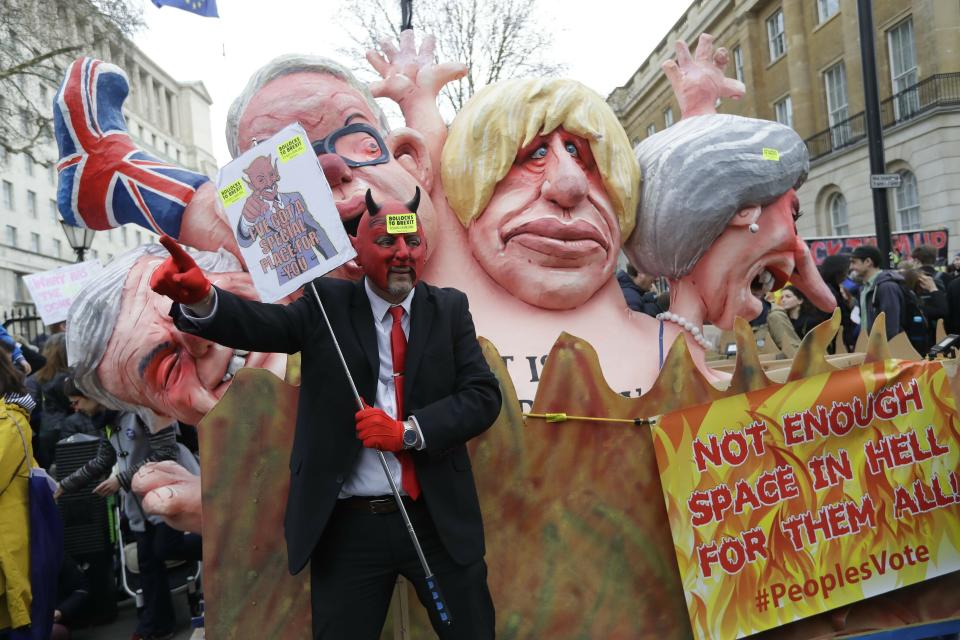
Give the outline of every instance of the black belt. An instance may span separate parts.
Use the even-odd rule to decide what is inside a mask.
[[[355,496],[337,500],[337,506],[343,508],[351,510],[362,511],[373,514],[385,514],[397,512],[399,511],[394,495],[386,495],[382,496]],[[413,500],[408,496],[401,496],[407,511],[418,504]]]

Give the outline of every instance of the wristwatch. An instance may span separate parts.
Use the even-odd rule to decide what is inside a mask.
[[[420,439],[419,433],[413,425],[411,421],[403,421],[404,428],[402,441],[403,443],[404,449],[414,449],[419,445]]]

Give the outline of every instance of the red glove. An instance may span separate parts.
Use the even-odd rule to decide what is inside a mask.
[[[153,272],[150,281],[150,286],[156,292],[182,304],[188,305],[197,303],[206,298],[212,285],[192,258],[169,236],[163,235],[160,239],[161,244],[172,254]]]
[[[403,450],[403,422],[392,418],[380,409],[370,407],[364,404],[364,408],[355,414],[356,429],[358,438],[362,441],[364,447],[385,451],[396,452]]]

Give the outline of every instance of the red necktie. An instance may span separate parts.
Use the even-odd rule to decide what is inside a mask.
[[[393,372],[396,400],[396,416],[398,420],[404,420],[403,405],[405,360],[407,341],[401,323],[404,310],[401,306],[392,306],[389,311],[393,318],[393,323],[391,331],[391,344]],[[399,451],[396,455],[401,465],[401,479],[402,487],[411,498],[415,500],[420,496],[420,486],[416,476],[414,463],[410,451]]]

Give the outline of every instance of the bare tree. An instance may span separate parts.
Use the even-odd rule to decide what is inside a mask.
[[[117,42],[142,27],[141,8],[129,0],[82,0],[53,2],[40,0],[0,0],[0,154],[25,154],[35,162],[47,165],[55,159],[49,143],[52,139],[52,98],[63,78],[64,69],[74,56],[89,54],[110,42]]]
[[[459,110],[474,93],[485,85],[504,79],[523,77],[552,76],[560,73],[566,68],[547,59],[552,43],[552,34],[545,28],[537,12],[537,0],[415,0],[413,21],[414,29],[422,35],[431,34],[437,38],[437,54],[441,61],[453,61],[465,63],[470,71],[465,77],[446,86],[442,94],[453,110]],[[363,61],[365,51],[375,47],[383,39],[398,41],[401,12],[399,0],[343,0],[339,12],[341,25],[345,28],[354,44],[343,52],[359,64]]]

